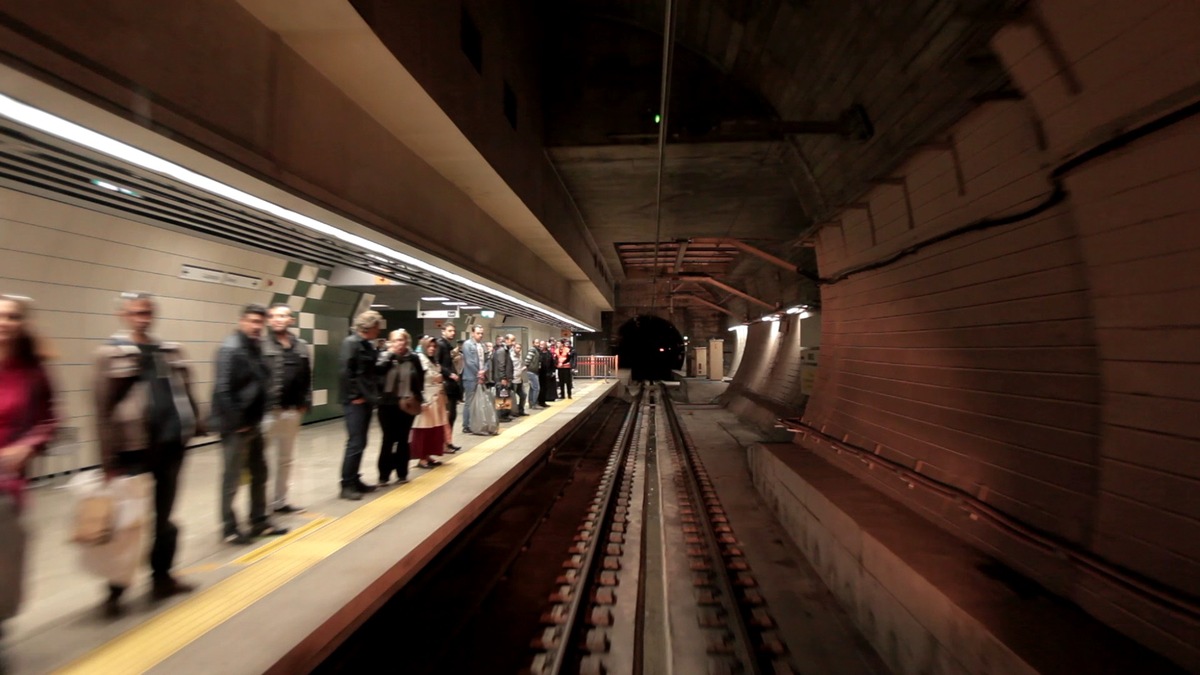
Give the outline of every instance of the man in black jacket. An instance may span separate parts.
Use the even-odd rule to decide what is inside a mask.
[[[267,311],[262,305],[252,304],[244,308],[236,331],[223,342],[218,352],[213,401],[213,411],[222,441],[224,460],[221,512],[224,541],[236,544],[246,544],[252,541],[251,537],[284,534],[288,530],[271,525],[266,514],[266,495],[267,469],[261,425],[265,415],[271,375],[259,345]],[[249,536],[239,529],[233,507],[243,468],[248,465],[251,475],[250,499],[251,503]]]
[[[501,398],[503,392],[508,399],[507,405],[511,406],[512,400],[514,367],[511,354],[506,338],[498,335],[493,350],[489,370],[489,377],[495,385],[497,398]],[[497,410],[499,420],[504,422],[511,421],[511,407],[505,407]]]
[[[542,341],[539,346],[541,353],[541,361],[540,374],[542,379],[539,404],[545,406],[550,402],[555,400],[556,383],[555,379],[556,369],[556,360],[550,343]]]
[[[462,400],[463,394],[461,378],[454,365],[453,358],[453,351],[455,346],[456,326],[450,322],[443,325],[442,336],[436,339],[436,361],[443,378],[448,414],[449,428],[452,434],[455,425],[458,403]],[[462,448],[452,443],[452,439],[448,438],[446,447],[449,452],[454,452]]]
[[[372,492],[375,488],[362,482],[359,471],[374,407],[379,401],[382,391],[382,378],[377,363],[379,354],[374,344],[383,327],[383,316],[374,311],[367,311],[358,315],[354,322],[354,333],[346,337],[341,346],[339,357],[340,395],[348,437],[346,443],[341,475],[341,498],[351,500],[361,499],[362,494]]]

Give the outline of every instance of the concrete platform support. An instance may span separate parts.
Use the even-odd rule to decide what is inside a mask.
[[[776,517],[890,668],[899,673],[1180,672],[1175,666],[1019,576],[833,465],[793,444],[758,444],[748,447],[748,462],[754,483]]]

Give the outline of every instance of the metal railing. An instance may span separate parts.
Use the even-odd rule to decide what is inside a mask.
[[[590,356],[577,356],[573,374],[574,378],[591,379],[613,379],[617,377],[618,361],[618,356],[603,356],[594,355]]]

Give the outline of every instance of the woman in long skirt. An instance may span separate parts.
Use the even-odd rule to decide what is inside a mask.
[[[441,455],[445,449],[449,420],[444,394],[443,379],[439,368],[435,361],[436,343],[431,337],[427,336],[420,340],[418,354],[424,373],[424,381],[423,398],[421,411],[414,420],[410,445],[413,458],[419,459],[418,466],[422,468],[429,468],[442,464],[432,456]]]

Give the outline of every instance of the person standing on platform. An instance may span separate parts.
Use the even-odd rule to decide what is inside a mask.
[[[539,403],[546,405],[555,399],[556,381],[555,382],[556,366],[556,361],[552,342],[543,341],[541,345],[541,365],[540,372],[542,377],[541,388],[542,399]]]
[[[463,343],[462,352],[464,364],[462,378],[462,383],[464,392],[463,433],[471,434],[471,406],[480,383],[486,383],[488,375],[488,364],[482,339],[483,330],[481,325],[474,325],[471,329],[470,338]]]
[[[178,530],[171,520],[187,443],[198,434],[198,407],[191,391],[189,370],[179,344],[159,341],[149,333],[156,309],[152,295],[128,291],[118,298],[118,313],[123,329],[113,334],[96,352],[93,390],[100,455],[106,478],[150,474],[154,480],[154,542],[151,549],[152,597],[162,599],[194,590],[194,586],[178,581],[171,573],[177,546]],[[121,613],[120,600],[126,587],[111,583],[104,607],[106,615],[114,617]]]
[[[46,358],[41,344],[30,329],[31,301],[27,298],[0,294],[0,543],[0,632],[4,623],[16,615],[21,603],[25,565],[26,533],[21,520],[25,495],[25,476],[28,463],[53,437],[57,424],[53,408],[53,390],[44,364]]]
[[[288,529],[272,525],[267,516],[266,486],[268,475],[262,430],[271,378],[261,347],[261,339],[267,311],[262,305],[251,304],[244,307],[237,330],[224,340],[218,352],[213,397],[213,413],[221,435],[224,464],[221,491],[221,513],[224,541],[240,545],[251,543],[253,537],[283,535]],[[243,469],[248,466],[250,473],[250,525],[249,536],[239,528],[233,505],[241,481]]]
[[[513,361],[505,337],[498,337],[494,346],[490,362],[491,369],[490,378],[495,385],[497,393],[497,399],[501,400],[500,392],[507,392],[508,401],[501,404],[509,407],[499,408],[497,412],[499,421],[506,422],[511,421],[511,404],[513,376]]]
[[[418,460],[419,468],[431,468],[442,464],[432,457],[443,452],[449,432],[447,410],[443,399],[445,395],[441,368],[436,362],[438,346],[433,338],[426,337],[421,340],[418,355],[423,375],[423,391],[421,411],[416,417],[412,429],[412,453]]]
[[[437,364],[443,379],[449,431],[446,440],[446,451],[451,453],[461,450],[460,446],[453,444],[453,430],[457,415],[458,402],[463,398],[462,378],[454,363],[456,328],[453,323],[446,323],[442,329],[442,335],[436,341],[436,353],[434,360]]]
[[[383,318],[378,312],[369,310],[359,314],[354,321],[354,333],[346,337],[341,346],[339,356],[340,396],[343,407],[347,438],[341,474],[341,498],[351,500],[361,499],[363,494],[371,492],[375,489],[363,483],[359,473],[363,452],[366,446],[372,412],[380,397],[382,382],[377,366],[378,352],[374,343],[382,330]]]
[[[379,485],[389,484],[392,471],[396,472],[398,485],[407,482],[410,457],[410,431],[413,425],[414,415],[404,410],[401,404],[402,399],[413,397],[420,401],[423,395],[423,372],[420,362],[410,347],[411,337],[404,329],[398,329],[391,333],[387,350],[379,355],[378,366],[383,384],[379,401],[378,417],[383,438],[378,457]],[[361,499],[361,494],[355,497],[349,499]]]
[[[512,387],[516,402],[516,410],[513,415],[517,417],[525,416],[526,399],[524,382],[525,378],[525,367],[520,343],[510,333],[508,337],[510,354],[513,362],[513,372]]]
[[[275,513],[288,514],[302,512],[303,508],[288,503],[289,484],[294,461],[295,443],[303,417],[312,406],[312,371],[309,347],[305,341],[291,333],[289,329],[295,321],[289,305],[277,302],[268,309],[268,330],[262,346],[271,374],[271,383],[268,396],[267,439],[275,448],[274,494],[271,505]]]
[[[540,352],[537,346],[538,342],[534,340],[530,348],[523,358],[523,362],[525,370],[525,378],[527,385],[527,398],[529,410],[545,406],[540,404],[540,374],[539,374],[541,358]]]
[[[556,361],[558,381],[558,393],[560,398],[572,399],[572,374],[575,357],[573,348],[570,343],[565,339],[560,340],[558,349],[556,353]]]

